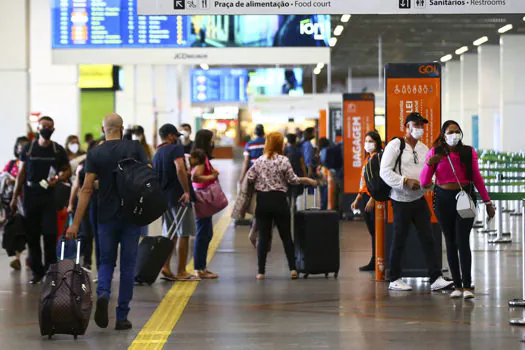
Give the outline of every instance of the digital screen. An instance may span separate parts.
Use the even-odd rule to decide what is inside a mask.
[[[52,0],[52,49],[91,48],[170,48],[209,47],[327,47],[331,32],[330,15],[236,15],[186,16],[137,16],[137,0]]]
[[[213,102],[247,102],[247,95],[248,71],[245,69],[210,69],[206,70],[198,69],[192,69],[191,75],[192,102],[198,103]]]
[[[304,95],[303,82],[303,72],[302,68],[285,69],[283,68],[267,68],[263,69],[257,69],[249,73],[248,95],[253,96],[270,96],[287,95],[300,96]]]
[[[82,89],[109,89],[114,88],[114,69],[113,65],[79,65],[79,72],[78,87]]]

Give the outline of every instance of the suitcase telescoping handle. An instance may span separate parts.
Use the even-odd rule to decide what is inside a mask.
[[[79,238],[76,239],[77,243],[76,261],[76,264],[80,264],[80,255],[81,243],[81,239]],[[61,240],[61,245],[60,260],[64,260],[64,256],[66,239],[64,235]]]
[[[172,223],[167,232],[168,237],[171,241],[178,230],[179,230],[183,222],[183,220],[189,208],[188,204],[187,206],[181,207],[176,211],[174,219]],[[167,211],[168,215],[172,215],[173,214],[172,209],[168,209]]]
[[[318,191],[319,191],[317,187],[314,187],[314,206],[310,208],[308,208],[307,200],[308,192],[308,186],[305,186],[303,193],[304,209],[304,210],[313,209],[319,209],[319,207],[317,207],[318,201]]]

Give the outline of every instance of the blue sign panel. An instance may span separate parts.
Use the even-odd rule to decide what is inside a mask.
[[[196,69],[191,70],[191,80],[192,102],[200,103],[209,102],[247,102],[247,97],[248,71],[244,69],[210,69],[208,70]]]
[[[244,15],[235,16],[229,15],[197,16],[137,16],[137,0],[52,0],[52,45],[53,49],[68,48],[172,48],[207,47],[327,47],[331,32],[330,15],[276,15],[272,16]]]

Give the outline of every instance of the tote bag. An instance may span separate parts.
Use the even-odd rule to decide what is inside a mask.
[[[218,180],[205,188],[196,190],[195,192],[197,200],[195,204],[195,212],[198,219],[210,217],[224,209],[228,206],[228,200],[226,197]],[[206,170],[210,172],[210,174],[213,169],[207,159],[206,162]]]

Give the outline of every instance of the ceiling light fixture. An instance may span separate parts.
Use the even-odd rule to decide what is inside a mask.
[[[209,65],[205,63],[204,63],[200,65],[201,69],[206,70],[210,69],[209,68]]]
[[[313,71],[313,72],[315,75],[319,75],[321,73],[321,69],[318,67],[316,67]]]
[[[338,25],[334,30],[334,35],[336,36],[340,36],[342,33],[344,29],[345,28],[341,25]]]
[[[473,45],[478,46],[479,46],[485,43],[489,40],[487,36],[484,36],[478,39],[473,42]]]
[[[502,34],[507,32],[513,29],[513,25],[512,24],[508,24],[498,29],[498,33]]]
[[[335,47],[336,43],[337,45],[337,40],[339,40],[335,37],[333,37],[329,39],[329,43],[330,47]]]
[[[468,46],[464,46],[460,48],[455,51],[456,56],[457,55],[461,55],[465,53],[469,50]]]
[[[351,17],[352,16],[348,14],[346,15],[342,15],[341,20],[342,23],[346,23],[349,22],[349,21]]]
[[[317,66],[317,68],[321,70],[325,67],[325,63],[318,63]]]
[[[449,61],[454,57],[450,54],[449,54],[447,55],[446,55],[442,57],[441,57],[440,61],[444,63]]]

